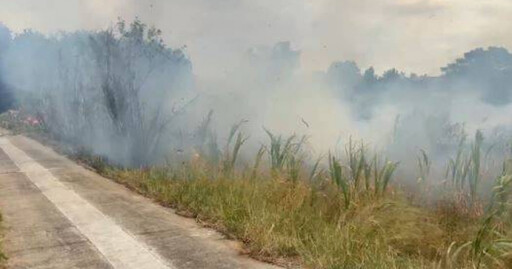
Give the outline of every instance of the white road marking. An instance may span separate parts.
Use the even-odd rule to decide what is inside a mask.
[[[112,220],[71,189],[67,187],[56,178],[49,171],[11,143],[7,137],[0,137],[0,146],[9,157],[18,167],[41,191],[70,221],[104,256],[114,268],[127,269],[131,268],[138,269],[158,269],[163,268],[172,269],[176,268],[167,262],[157,254],[153,252],[146,246],[132,235],[125,231]]]

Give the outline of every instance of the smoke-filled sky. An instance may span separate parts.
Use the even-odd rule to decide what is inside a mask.
[[[512,1],[508,0],[308,0],[142,0],[0,0],[0,20],[16,32],[29,27],[47,33],[53,33],[60,30],[99,29],[112,25],[120,17],[130,20],[135,16],[163,30],[164,40],[173,47],[185,47],[194,65],[195,74],[205,77],[222,75],[231,71],[239,56],[249,48],[264,45],[270,45],[280,41],[291,41],[294,48],[301,50],[301,66],[308,71],[325,69],[335,60],[354,60],[364,67],[374,65],[379,72],[394,67],[408,72],[437,74],[440,67],[458,57],[463,53],[476,47],[501,46],[512,49],[512,23],[507,23],[512,15]]]

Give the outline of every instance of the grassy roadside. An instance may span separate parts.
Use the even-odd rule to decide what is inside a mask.
[[[431,268],[451,242],[446,239],[451,237],[449,227],[444,225],[433,213],[409,205],[400,193],[380,198],[361,198],[347,210],[342,210],[344,203],[342,195],[333,186],[326,186],[322,191],[318,191],[303,183],[292,183],[278,179],[258,178],[243,178],[231,179],[220,176],[213,179],[199,171],[194,175],[173,174],[157,169],[147,171],[106,169],[103,174],[165,205],[175,207],[179,211],[244,242],[248,252],[251,256],[264,260],[290,266],[301,264],[313,268],[416,268]],[[181,173],[188,173],[195,169],[185,168]],[[458,238],[465,241],[470,238]],[[469,236],[464,233],[461,237]]]
[[[324,170],[300,166],[298,151],[292,148],[301,143],[294,139],[281,140],[273,136],[266,154],[257,154],[254,165],[234,170],[237,151],[241,145],[228,146],[218,162],[212,162],[200,154],[177,165],[129,169],[112,166],[99,157],[73,151],[71,157],[93,168],[100,174],[124,185],[166,206],[176,208],[178,212],[244,243],[246,253],[255,258],[290,267],[304,266],[308,268],[510,268],[512,262],[510,252],[504,245],[509,244],[510,222],[501,217],[510,192],[509,184],[512,180],[506,174],[496,182],[495,190],[496,201],[491,204],[487,213],[482,210],[484,202],[473,197],[471,193],[446,184],[435,187],[419,182],[414,191],[392,183],[394,164],[368,160],[362,149],[348,149],[348,160],[341,161],[329,155],[329,167]],[[36,129],[21,129],[21,133],[30,132],[32,136],[61,150],[64,146],[46,138]],[[421,197],[436,188],[439,193],[436,202],[425,204],[412,200],[411,196]]]

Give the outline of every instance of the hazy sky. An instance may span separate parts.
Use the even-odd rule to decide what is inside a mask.
[[[305,70],[325,70],[334,60],[355,60],[362,66],[374,65],[378,71],[393,67],[409,72],[436,74],[441,66],[474,47],[496,45],[512,49],[512,0],[145,0],[0,0],[0,21],[17,32],[29,27],[49,34],[60,30],[95,29],[107,27],[113,24],[119,16],[128,19],[138,16],[144,21],[161,28],[168,44],[174,47],[186,46],[187,53],[192,59],[196,74],[206,76],[218,74],[231,68],[241,54],[250,47],[272,44],[279,41],[291,41],[294,48],[302,50],[302,65]]]

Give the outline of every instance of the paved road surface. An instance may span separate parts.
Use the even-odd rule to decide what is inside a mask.
[[[239,255],[239,244],[225,239],[214,231],[200,227],[192,220],[178,216],[171,210],[158,205],[145,198],[131,192],[124,187],[83,168],[36,142],[23,136],[9,136],[5,130],[0,129],[0,209],[3,215],[5,228],[4,251],[9,256],[8,268],[100,268],[144,269],[174,268],[276,268]]]

